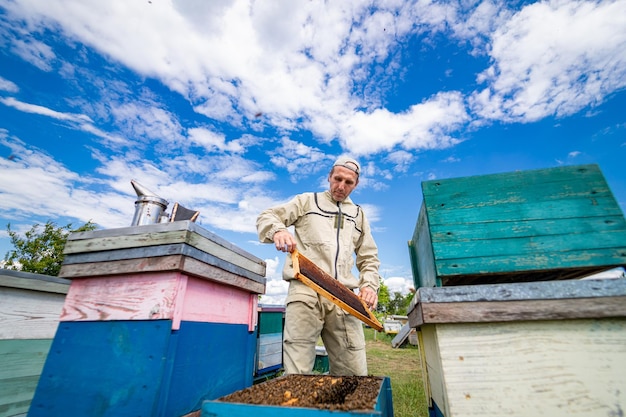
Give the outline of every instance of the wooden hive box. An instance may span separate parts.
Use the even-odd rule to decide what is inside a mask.
[[[626,264],[626,221],[606,181],[597,165],[585,165],[428,181],[422,183],[423,201],[409,249],[416,288],[427,287],[569,279],[581,277]]]
[[[63,305],[60,321],[30,407],[29,417],[47,417],[52,415],[153,416],[180,416],[199,409],[203,400],[212,399],[251,385],[253,381],[257,344],[258,295],[265,291],[265,262],[190,221],[176,222],[76,233],[69,236],[60,275],[72,281]]]
[[[58,325],[65,298],[70,286],[70,281],[55,277],[19,271],[0,269],[0,364],[0,417],[23,416],[28,410]]]
[[[282,416],[339,417],[357,416],[362,417],[393,417],[393,406],[390,377],[362,376],[301,375],[292,374],[267,381],[212,401],[204,401],[201,411],[200,417],[230,417],[267,416],[278,417]]]
[[[282,369],[283,363],[283,352],[282,345],[285,307],[281,306],[266,306],[260,305],[258,309],[258,319],[257,360],[256,364],[255,377],[260,379],[278,372]]]
[[[417,329],[423,376],[430,417],[493,417],[510,416],[593,417],[621,415],[626,407],[626,312],[626,279],[584,279],[535,282],[420,288],[415,295],[409,313],[409,325]]]

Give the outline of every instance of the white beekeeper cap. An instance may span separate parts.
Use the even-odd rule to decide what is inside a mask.
[[[361,168],[359,163],[353,158],[345,156],[343,156],[338,159],[334,163],[333,167],[338,166],[340,166],[351,170],[357,174],[358,175],[360,175]]]

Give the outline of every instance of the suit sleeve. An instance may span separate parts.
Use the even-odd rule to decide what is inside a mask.
[[[356,253],[356,265],[359,272],[359,289],[367,286],[371,288],[375,291],[378,291],[380,284],[379,268],[380,262],[378,256],[378,249],[371,232],[370,225],[364,214],[363,215],[363,224],[362,237],[355,251]]]

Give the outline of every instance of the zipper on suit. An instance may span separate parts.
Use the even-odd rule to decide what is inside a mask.
[[[336,237],[336,249],[334,267],[334,271],[335,279],[338,279],[338,261],[340,249],[340,233],[343,226],[344,221],[342,212],[341,207],[341,202],[337,202],[338,212],[336,220],[336,226],[337,230]]]

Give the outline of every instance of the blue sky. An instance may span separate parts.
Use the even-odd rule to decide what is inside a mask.
[[[132,178],[168,201],[201,211],[198,224],[268,262],[267,302],[279,302],[286,292],[279,273],[285,256],[256,241],[255,220],[259,212],[300,192],[326,189],[328,169],[337,156],[348,153],[360,159],[364,172],[352,199],[364,207],[372,223],[381,258],[381,275],[392,290],[406,291],[412,282],[407,242],[412,236],[421,202],[421,181],[589,163],[599,164],[623,212],[626,206],[626,1],[377,1],[326,2],[302,0],[265,1],[59,0],[0,1],[0,255],[11,249],[5,225],[20,233],[49,220],[61,225],[94,222],[100,229],[130,226],[136,194],[130,184]]]

